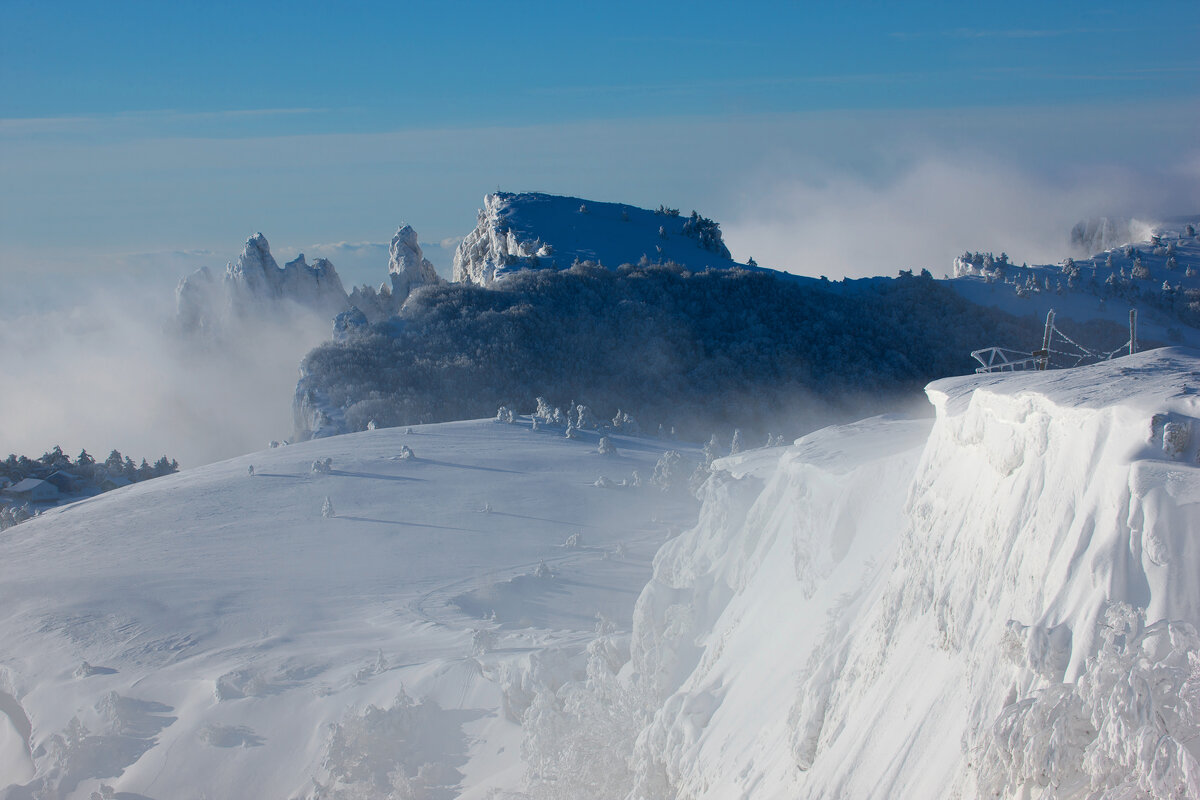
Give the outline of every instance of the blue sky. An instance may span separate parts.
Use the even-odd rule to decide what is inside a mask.
[[[33,2],[5,0],[0,18],[0,272],[33,278],[81,270],[161,276],[204,263],[219,268],[249,234],[261,229],[282,254],[329,245],[348,282],[383,278],[371,246],[407,220],[432,244],[467,233],[483,192],[497,188],[542,190],[650,205],[693,207],[723,222],[739,257],[763,252],[794,271],[851,273],[854,265],[813,265],[787,247],[796,219],[781,204],[853,211],[860,191],[897,192],[948,164],[968,183],[1018,179],[1011,185],[1045,193],[1049,206],[1071,197],[1078,214],[1192,212],[1200,170],[1196,147],[1200,102],[1200,18],[1195,3],[1033,3],[973,4],[817,3],[290,3]],[[1004,208],[989,208],[970,241],[986,237]],[[749,224],[774,215],[775,232]],[[920,249],[896,254],[902,261],[925,258]],[[430,253],[445,265],[449,250]]]

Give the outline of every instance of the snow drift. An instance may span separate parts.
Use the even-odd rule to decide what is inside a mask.
[[[629,657],[610,677],[556,690],[576,709],[596,709],[578,696],[601,691],[641,699],[623,728],[629,770],[613,776],[607,794],[640,798],[1200,797],[1200,579],[1200,468],[1200,354],[1170,348],[1069,371],[945,379],[927,388],[938,415],[926,440],[920,423],[880,418],[811,434],[776,460],[758,452],[717,461],[698,527],[666,545],[656,557],[654,577],[638,601]],[[548,797],[586,796],[570,772],[544,758],[534,786]],[[531,724],[526,745],[536,754],[547,752],[546,727]],[[574,717],[579,726],[600,724],[595,711]]]

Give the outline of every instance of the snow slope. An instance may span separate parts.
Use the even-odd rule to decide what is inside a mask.
[[[483,797],[492,786],[519,787],[521,776],[518,726],[501,712],[514,680],[533,653],[553,644],[566,666],[589,638],[598,613],[627,630],[636,593],[649,577],[649,559],[671,530],[694,522],[694,500],[649,487],[594,487],[601,475],[618,484],[636,470],[648,480],[667,443],[610,434],[618,452],[600,456],[595,431],[567,440],[562,429],[519,422],[478,421],[366,432],[264,451],[119,490],[45,514],[0,535],[0,798],[117,796],[183,798]],[[328,497],[335,516],[321,516]]]
[[[1169,348],[1074,370],[944,379],[927,389],[938,414],[926,439],[924,423],[881,418],[812,433],[775,460],[757,452],[716,462],[726,473],[709,481],[699,525],[659,551],[652,580],[637,603],[630,659],[614,671],[620,690],[601,686],[608,695],[636,697],[650,707],[633,713],[624,742],[631,769],[608,787],[610,795],[637,798],[1099,798],[1200,796],[1200,546],[1200,353]],[[545,770],[544,787],[567,786],[570,776]],[[545,750],[545,731],[527,731],[531,751]],[[591,712],[576,716],[575,725],[599,724]],[[546,797],[585,795],[547,790]],[[576,694],[600,691],[577,683]]]
[[[1060,264],[1027,266],[974,264],[962,258],[956,259],[949,285],[970,301],[1018,315],[1034,314],[1043,319],[1052,307],[1069,330],[1078,331],[1078,324],[1101,319],[1125,328],[1130,308],[1138,309],[1139,338],[1145,342],[1200,347],[1200,239],[1193,233],[1200,224],[1200,217],[1180,217],[1155,225],[1134,222],[1116,225],[1107,220],[1077,227],[1072,236],[1076,246],[1104,246],[1083,258],[1065,259]],[[990,342],[985,345],[1012,346]]]

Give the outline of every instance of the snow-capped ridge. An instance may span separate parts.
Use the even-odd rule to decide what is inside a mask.
[[[475,229],[462,240],[455,253],[453,280],[486,286],[518,269],[566,269],[576,262],[591,261],[612,269],[626,263],[671,261],[696,271],[708,268],[737,267],[723,241],[718,224],[695,213],[682,217],[678,210],[661,207],[657,212],[625,204],[591,201],[581,198],[545,194],[496,192],[485,195]]]

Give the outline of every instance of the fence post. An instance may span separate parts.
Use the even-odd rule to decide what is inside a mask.
[[[1052,308],[1047,315],[1042,348],[1033,354],[1038,359],[1037,364],[1037,369],[1043,371],[1047,369],[1049,356],[1049,349],[1052,336],[1055,311]]]

